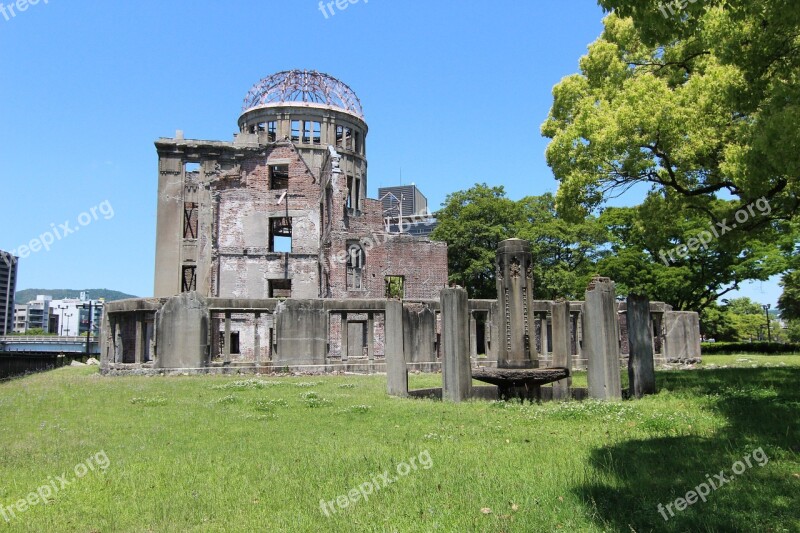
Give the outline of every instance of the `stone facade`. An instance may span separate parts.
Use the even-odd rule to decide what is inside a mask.
[[[447,282],[447,245],[424,238],[386,232],[381,202],[367,198],[366,124],[355,94],[342,83],[319,73],[294,71],[267,78],[251,90],[239,121],[239,132],[232,142],[188,140],[179,131],[173,139],[161,138],[156,143],[159,160],[158,210],[155,297],[167,297],[194,290],[204,297],[241,298],[386,298],[388,285],[395,288],[393,296],[414,299],[435,299]],[[275,83],[297,83],[304,98],[294,99],[298,93],[286,90],[277,95],[287,99],[275,101]]]

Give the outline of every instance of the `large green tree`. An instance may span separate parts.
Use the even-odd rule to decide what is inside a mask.
[[[522,238],[532,243],[534,290],[536,298],[548,299],[581,297],[598,257],[602,255],[599,246],[605,239],[605,231],[593,217],[577,222],[567,222],[557,217],[554,197],[550,194],[526,197],[518,201],[507,199],[503,187],[490,187],[485,184],[477,184],[470,189],[450,194],[437,214],[438,226],[432,235],[433,239],[447,242],[450,281],[465,287],[472,298],[496,298],[495,273],[496,248],[503,239]]]
[[[604,19],[605,31],[580,61],[580,73],[566,78],[554,88],[554,103],[542,132],[552,140],[547,150],[547,159],[561,185],[558,195],[559,210],[576,218],[601,205],[611,195],[641,184],[675,197],[685,209],[700,210],[714,223],[733,219],[737,210],[763,198],[771,204],[770,214],[747,219],[738,226],[750,230],[766,227],[778,231],[775,221],[791,219],[798,211],[800,192],[800,83],[800,13],[794,0],[706,0],[686,5],[683,11],[665,18],[660,8],[664,0],[600,0],[601,6],[614,12]],[[727,206],[711,205],[719,196],[735,199]]]

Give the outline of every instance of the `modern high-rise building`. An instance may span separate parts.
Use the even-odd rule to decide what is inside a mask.
[[[436,219],[429,213],[427,199],[415,185],[406,185],[378,188],[378,195],[382,203],[384,220],[386,231],[393,234],[401,233],[418,237],[429,237],[437,225]]]
[[[7,252],[0,251],[0,335],[8,335],[13,331],[14,323],[14,298],[16,290],[16,285],[18,262],[18,258]]]

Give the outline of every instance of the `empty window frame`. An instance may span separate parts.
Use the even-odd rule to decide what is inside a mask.
[[[391,276],[385,276],[385,297],[389,299],[404,299],[404,276]]]
[[[182,271],[182,292],[189,292],[196,291],[196,266],[183,266]]]
[[[195,173],[199,173],[201,166],[202,165],[198,162],[186,162],[184,165],[185,174]]]
[[[336,146],[339,147],[343,147],[344,130],[344,126],[338,125],[336,127]]]
[[[363,249],[358,242],[353,242],[347,244],[347,286],[348,290],[359,290],[363,289],[363,272],[365,261],[365,257]]]
[[[355,211],[360,209],[360,179],[351,176],[347,176],[348,195],[347,196],[346,205],[347,209]]]
[[[313,122],[313,134],[312,132],[313,137],[312,140],[315,145],[321,145],[321,123],[317,122]]]
[[[240,344],[240,332],[231,332],[230,335],[231,348],[230,353],[233,355],[241,355]]]
[[[271,142],[276,142],[277,138],[277,121],[271,121],[267,123],[267,127],[268,141]]]
[[[305,144],[310,144],[311,142],[313,123],[309,121],[305,121],[301,124],[303,124],[303,135],[302,142]]]
[[[357,153],[361,153],[362,152],[361,147],[361,136],[360,132],[356,131],[355,130],[354,140],[355,138],[354,145],[354,149]]]
[[[350,127],[345,127],[344,134],[344,148],[348,150],[353,150],[353,131]]]
[[[184,202],[184,224],[183,239],[198,239],[198,204],[193,202]]]
[[[269,252],[291,253],[292,249],[292,219],[288,217],[276,217],[270,219],[270,225]]]
[[[289,173],[289,165],[270,165],[270,188],[274,190],[288,189]]]
[[[269,280],[269,298],[291,298],[292,282],[291,280]]]
[[[293,120],[291,123],[291,142],[300,142],[301,129],[302,127],[301,121],[297,120]]]

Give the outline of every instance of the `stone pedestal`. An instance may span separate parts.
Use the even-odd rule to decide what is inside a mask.
[[[509,239],[500,243],[497,252],[496,274],[500,320],[499,343],[497,354],[499,368],[526,369],[538,367],[538,359],[536,350],[533,314],[533,286],[530,243],[520,239]]]
[[[701,357],[699,317],[697,312],[675,311],[666,311],[664,315],[665,332],[663,352],[667,362],[699,362]]]
[[[443,399],[458,402],[468,399],[471,395],[472,385],[472,380],[469,339],[469,317],[468,298],[466,290],[459,288],[442,290],[440,296],[442,319],[443,369]]]
[[[587,288],[582,316],[583,328],[583,353],[588,361],[588,381],[589,397],[597,399],[621,399],[619,328],[615,287],[614,283],[608,278],[596,277]]]
[[[654,355],[651,325],[650,306],[649,300],[645,297],[630,295],[627,300],[627,322],[629,353],[628,373],[629,377],[629,388],[631,397],[640,398],[647,394],[652,394],[656,392],[655,384]]]

